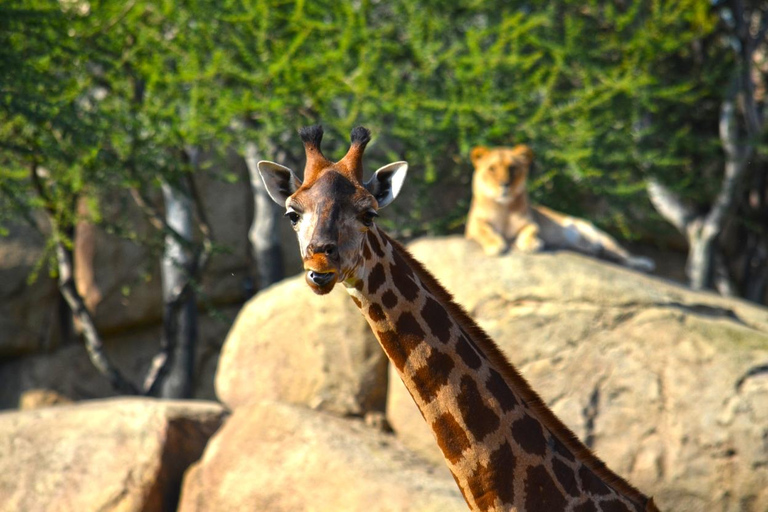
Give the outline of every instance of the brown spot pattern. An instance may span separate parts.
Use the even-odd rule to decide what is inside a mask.
[[[382,309],[379,305],[375,303],[371,303],[368,309],[368,315],[373,321],[377,322],[381,321],[385,319],[385,315]]]
[[[450,339],[450,330],[452,323],[446,310],[432,297],[427,297],[426,301],[421,313],[429,328],[434,335],[443,343],[447,343]]]
[[[540,423],[533,417],[526,415],[512,424],[512,435],[526,452],[542,456],[546,453],[546,440]]]
[[[518,406],[518,402],[514,394],[506,383],[501,375],[496,371],[490,368],[490,375],[486,385],[489,391],[499,403],[504,412],[509,412]]]
[[[464,329],[459,329],[464,338],[470,345],[477,355],[486,360],[488,360],[487,356],[483,352],[476,344],[473,340],[467,333]]]
[[[580,493],[578,488],[578,484],[574,470],[559,459],[553,457],[552,464],[554,474],[561,486],[567,493],[574,497],[578,497]]]
[[[372,256],[370,248],[368,243],[364,242],[362,252],[364,260],[370,260]]]
[[[362,308],[362,304],[360,300],[353,296],[352,295],[352,300],[359,309]]]
[[[433,349],[426,360],[426,365],[413,372],[411,377],[418,392],[424,402],[429,403],[434,399],[441,388],[448,383],[448,379],[451,371],[455,365],[453,360],[450,356],[435,349]]]
[[[413,315],[406,311],[401,314],[396,323],[395,331],[378,332],[379,339],[387,354],[398,369],[402,371],[407,360],[410,354],[422,341],[424,337],[424,333]]]
[[[448,383],[448,378],[455,365],[452,358],[438,350],[432,349],[426,364],[414,372],[411,376],[418,392],[424,402],[428,403],[434,400],[441,388]]]
[[[425,334],[415,317],[410,312],[406,311],[399,316],[396,326],[398,333],[402,336],[412,336],[423,340]]]
[[[384,267],[381,263],[377,263],[373,268],[369,274],[368,279],[368,293],[373,294],[383,285],[386,279]]]
[[[477,355],[463,336],[458,339],[456,346],[456,350],[458,354],[469,368],[477,369],[481,366],[481,361],[478,355]]]
[[[384,257],[385,253],[382,249],[378,239],[373,233],[374,232],[368,231],[368,241],[374,253],[375,253],[380,257]]]
[[[571,452],[562,442],[555,438],[553,438],[553,442],[554,452],[560,455],[571,462],[575,461],[575,457]]]
[[[483,512],[495,509],[495,501],[496,495],[491,486],[492,478],[492,470],[480,463],[473,473],[468,479],[469,490],[475,502],[477,509]]]
[[[583,490],[595,496],[604,496],[610,493],[610,488],[592,472],[586,467],[582,466],[579,470],[579,476],[581,480]]]
[[[460,391],[457,397],[458,405],[465,423],[470,431],[479,443],[489,434],[495,431],[499,426],[500,420],[496,413],[484,403],[483,398],[479,391],[474,379],[465,374],[460,381]]]
[[[514,454],[508,442],[505,441],[497,450],[492,453],[490,459],[492,467],[498,468],[498,471],[494,473],[493,483],[499,497],[503,503],[514,504],[514,485],[511,477],[514,473],[516,462]]]
[[[391,290],[387,290],[382,296],[381,300],[384,306],[390,309],[395,307],[397,305],[398,301],[397,295]]]
[[[469,439],[464,431],[452,414],[446,412],[437,418],[432,424],[432,428],[437,438],[438,444],[444,455],[450,462],[454,464],[460,460],[463,451],[470,447]]]
[[[396,288],[407,301],[411,302],[417,298],[419,294],[419,287],[415,281],[415,278],[412,270],[402,257],[397,250],[393,251],[394,265],[391,269],[393,282]]]
[[[565,509],[567,502],[544,466],[530,466],[527,471],[525,485],[526,506],[525,510],[528,512],[546,512],[561,511]]]
[[[381,344],[388,356],[399,370],[402,371],[409,355],[418,344],[421,343],[421,339],[411,336],[402,336],[394,331],[377,331],[377,336]]]
[[[589,500],[573,508],[574,512],[599,512],[595,505],[593,501]]]
[[[630,508],[620,501],[615,499],[611,499],[600,503],[600,508],[602,512],[631,512]]]

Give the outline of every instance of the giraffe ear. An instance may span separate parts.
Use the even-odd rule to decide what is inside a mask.
[[[295,173],[288,168],[273,162],[267,161],[259,161],[257,165],[260,174],[269,195],[280,206],[284,207],[287,199],[291,195],[300,187],[302,183]]]
[[[376,199],[380,209],[391,203],[398,195],[402,187],[407,171],[408,166],[407,162],[402,161],[389,164],[377,170],[368,182],[363,185]]]

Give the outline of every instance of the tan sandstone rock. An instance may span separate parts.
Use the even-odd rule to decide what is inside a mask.
[[[313,294],[300,275],[277,284],[259,294],[242,309],[225,342],[220,357],[215,383],[217,396],[232,409],[260,400],[273,400],[301,404],[342,414],[362,415],[370,411],[383,411],[386,399],[387,359],[366,322],[345,291],[338,287],[331,294],[321,297]]]
[[[220,405],[209,402],[162,401],[150,399],[116,399],[18,412],[0,413],[0,512],[112,511],[161,512],[175,509],[182,474],[189,465],[199,458],[208,439],[220,425],[224,412]]]
[[[679,286],[572,253],[514,254],[499,258],[486,258],[476,245],[457,238],[421,240],[409,246],[414,255],[433,272],[498,344],[555,412],[584,441],[594,448],[608,465],[654,497],[662,510],[689,511],[710,510],[759,512],[768,509],[768,312],[765,308],[704,293],[696,293]],[[443,461],[432,435],[398,377],[392,371],[387,416],[403,443],[436,463]]]
[[[450,474],[435,474],[430,466],[402,447],[394,437],[371,429],[358,420],[347,420],[298,406],[264,402],[240,406],[211,440],[202,459],[185,476],[179,512],[235,511],[244,510],[279,512],[335,512],[432,511],[437,512],[466,511],[466,505]]]

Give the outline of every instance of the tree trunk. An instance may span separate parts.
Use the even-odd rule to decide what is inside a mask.
[[[735,99],[737,89],[733,88],[721,106],[720,125],[720,137],[725,155],[725,164],[724,175],[720,190],[707,214],[699,216],[675,194],[653,178],[649,179],[647,186],[649,197],[655,208],[687,238],[689,245],[689,252],[686,268],[690,286],[695,290],[714,288],[715,266],[715,254],[717,239],[724,227],[728,214],[733,210],[737,200],[738,191],[746,173],[746,164],[754,149],[753,144],[749,142],[744,145],[739,144],[736,122]]]
[[[37,165],[33,164],[30,168],[33,185],[44,203],[44,207],[54,232],[58,274],[58,287],[71,312],[71,316],[79,321],[85,342],[85,348],[92,363],[99,372],[108,379],[114,390],[123,394],[134,395],[139,394],[138,390],[111,362],[104,352],[102,340],[97,330],[92,316],[86,307],[84,299],[77,289],[74,274],[74,260],[71,246],[75,233],[75,226],[63,227],[58,224],[56,210],[47,188],[39,174]],[[72,204],[73,209],[77,201],[77,197],[72,197]]]
[[[191,282],[196,264],[193,256],[187,248],[171,234],[165,234],[165,250],[161,264],[161,271],[164,308],[164,343],[168,360],[164,369],[165,375],[161,377],[158,392],[159,396],[165,398],[188,398],[192,396],[196,344],[197,338],[197,312],[195,295]],[[194,210],[190,192],[181,180],[173,185],[164,181],[162,187],[167,225],[191,245],[193,237]],[[193,162],[197,159],[197,151],[190,151]]]
[[[138,394],[138,390],[115,368],[104,353],[103,344],[92,317],[86,307],[83,299],[76,289],[73,269],[74,269],[72,253],[62,240],[56,242],[56,251],[59,275],[59,288],[70,308],[73,315],[80,323],[85,341],[85,346],[90,359],[99,372],[107,378],[114,389],[123,394],[133,395]]]
[[[282,213],[278,205],[274,203],[268,195],[258,171],[257,165],[258,159],[258,151],[255,143],[249,142],[246,146],[246,152],[245,159],[249,173],[254,201],[254,217],[249,233],[249,239],[251,243],[257,267],[258,289],[263,289],[280,280],[285,276],[278,223]]]

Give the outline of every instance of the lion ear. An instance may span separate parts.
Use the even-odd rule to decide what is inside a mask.
[[[528,164],[532,163],[535,155],[532,149],[528,145],[521,144],[515,148],[518,153],[525,157]]]
[[[478,146],[473,148],[470,155],[473,165],[477,165],[477,162],[484,156],[488,153],[489,149],[484,146]]]

